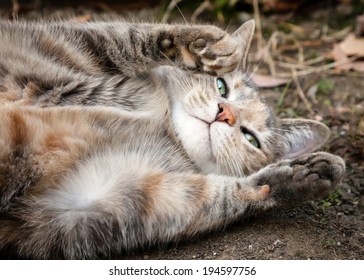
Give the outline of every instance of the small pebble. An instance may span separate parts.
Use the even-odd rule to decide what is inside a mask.
[[[277,246],[281,244],[282,243],[279,239],[274,242],[274,246]]]

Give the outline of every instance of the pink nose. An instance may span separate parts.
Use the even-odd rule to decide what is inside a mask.
[[[216,119],[215,121],[226,122],[231,126],[232,126],[235,124],[236,120],[236,118],[232,110],[229,105],[223,103],[218,105],[219,109],[219,113],[217,114]]]

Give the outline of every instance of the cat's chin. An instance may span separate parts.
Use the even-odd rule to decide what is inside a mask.
[[[227,139],[231,139],[233,132],[234,129],[224,122],[214,122],[209,125],[209,133],[211,150],[211,154],[213,158],[225,158],[226,154],[226,149],[232,145],[227,142]]]
[[[212,172],[216,170],[215,161],[212,152],[212,144],[210,134],[210,124],[207,122],[197,117],[192,116],[185,111],[182,106],[175,106],[172,114],[173,116],[173,123],[175,131],[177,136],[180,140],[184,148],[192,160],[205,172]]]

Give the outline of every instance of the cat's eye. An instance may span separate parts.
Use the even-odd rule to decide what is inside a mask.
[[[227,98],[228,94],[228,91],[227,86],[225,80],[221,78],[217,78],[216,81],[217,87],[220,94],[223,98]]]
[[[249,142],[255,147],[259,149],[260,148],[260,144],[256,137],[245,128],[243,127],[242,126],[241,131],[243,134],[246,140]]]

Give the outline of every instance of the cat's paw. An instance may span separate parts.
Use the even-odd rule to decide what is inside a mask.
[[[275,205],[296,205],[305,201],[323,198],[333,191],[343,176],[345,169],[345,163],[340,157],[324,152],[319,152],[302,156],[290,161],[285,161],[270,165],[254,175],[257,185],[268,185],[270,188],[270,193],[267,199]]]
[[[168,37],[161,40],[160,45],[163,53],[168,57],[172,59],[176,59],[181,68],[191,70],[209,73],[215,75],[220,75],[234,70],[242,59],[242,51],[239,47],[239,37],[230,35],[226,32],[214,26],[205,25],[207,26],[176,26]]]
[[[233,37],[226,33],[222,38],[216,41],[210,41],[205,38],[200,38],[193,42],[188,46],[188,50],[191,55],[195,57],[198,66],[200,66],[202,71],[208,73],[216,75],[222,75],[235,69],[239,63],[242,59],[242,53],[238,46],[238,41]]]

